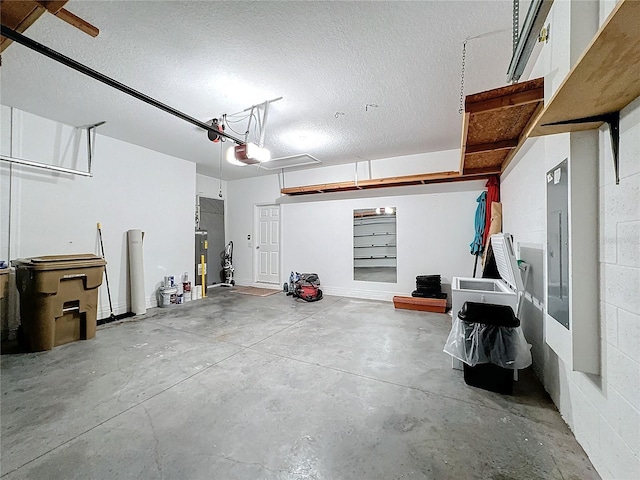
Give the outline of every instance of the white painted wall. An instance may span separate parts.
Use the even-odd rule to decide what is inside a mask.
[[[198,196],[217,199],[225,200],[227,196],[227,182],[223,180],[221,181],[217,178],[212,177],[200,174],[196,174],[196,192]],[[223,195],[220,197],[220,192]]]
[[[101,221],[112,297],[115,314],[126,312],[128,299],[126,231],[138,228],[144,231],[144,261],[145,291],[148,307],[157,306],[155,291],[165,275],[176,275],[193,270],[194,244],[193,240],[196,186],[195,164],[97,134],[93,167],[94,176],[90,178],[57,173],[14,165],[11,174],[7,162],[0,163],[0,173],[2,189],[0,256],[14,258],[49,254],[88,253],[100,254],[96,224]],[[73,128],[14,109],[11,123],[11,109],[2,106],[3,153],[36,161],[86,170],[86,149],[83,135],[78,136]],[[110,311],[104,281],[99,293],[98,318],[108,317]],[[12,125],[12,152],[7,151],[4,132],[8,125]],[[11,189],[11,216],[9,212],[9,185]],[[10,225],[11,235],[5,234]]]
[[[283,204],[283,271],[315,272],[319,274],[324,292],[333,295],[375,299],[391,301],[393,295],[410,295],[415,288],[415,276],[423,274],[441,274],[443,283],[449,285],[453,276],[471,276],[473,269],[474,258],[469,252],[469,247],[474,235],[474,216],[477,205],[476,199],[483,187],[483,182],[473,182],[469,184],[456,184],[456,190],[435,185],[412,195],[390,195],[370,198],[318,199],[316,201]],[[397,234],[397,284],[353,281],[353,210],[389,206],[396,208]]]
[[[444,151],[423,153],[398,157],[375,160],[371,160],[371,178],[382,178],[396,176],[400,176],[422,174],[430,172],[436,172],[459,171],[461,158],[460,153],[460,149],[455,149]]]
[[[450,283],[452,275],[472,275],[474,258],[469,253],[469,245],[473,239],[476,199],[485,186],[483,181],[410,187],[381,189],[297,197],[281,197],[278,175],[273,175],[229,182],[228,232],[235,245],[234,262],[237,283],[250,285],[254,283],[253,260],[256,245],[247,241],[247,235],[254,235],[254,206],[262,204],[281,204],[281,283],[285,282],[291,270],[313,272],[320,274],[323,290],[328,294],[388,300],[394,295],[409,295],[415,288],[415,276],[419,274],[440,273],[445,283]],[[398,283],[353,282],[353,218],[353,209],[393,205],[397,210],[398,246]],[[331,167],[293,172],[298,186],[333,181],[353,180],[356,168],[352,164],[339,168]],[[438,157],[459,162],[459,154],[445,152],[441,155],[429,154],[433,159]],[[402,157],[390,160],[399,166],[395,174],[403,175]],[[438,171],[441,167],[441,163],[434,162],[432,166]],[[394,170],[386,170],[389,176],[394,175]],[[419,173],[428,173],[423,166]]]
[[[254,210],[256,205],[274,204],[280,196],[279,180],[277,174],[268,176],[251,178],[228,182],[228,198],[225,206],[226,210],[225,219],[227,226],[226,240],[234,242],[233,262],[235,270],[235,281],[241,285],[253,285],[255,278],[253,268],[253,259],[255,252],[253,238],[255,234],[254,217]],[[251,235],[251,240],[246,239]]]
[[[640,99],[636,99],[621,112],[620,169],[620,185],[615,185],[608,128],[603,127],[598,134],[597,162],[599,171],[598,226],[599,262],[599,323],[601,375],[593,375],[574,372],[545,342],[550,332],[545,324],[544,306],[539,298],[526,302],[522,322],[528,341],[533,344],[534,367],[541,377],[546,388],[603,479],[640,479],[640,161]],[[546,256],[545,172],[579,147],[580,137],[565,134],[529,140],[502,179],[502,195],[505,230],[513,233],[516,241],[521,247],[536,247]],[[581,30],[588,22],[570,28],[571,23],[584,16],[591,18],[593,14],[593,2],[555,2],[551,11],[552,38],[542,51],[531,77],[545,75],[547,100],[562,81],[587,36]],[[599,4],[600,22],[608,15],[615,2],[606,1]],[[543,283],[545,271],[531,272]]]
[[[458,171],[460,164],[460,149],[454,149],[445,151],[424,153],[366,161],[357,162],[357,175],[359,180],[422,174],[436,172]],[[284,181],[286,187],[293,187],[317,184],[342,182],[355,180],[356,170],[356,164],[347,164],[310,169],[285,172]]]

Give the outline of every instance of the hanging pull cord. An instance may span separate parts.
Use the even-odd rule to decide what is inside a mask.
[[[224,156],[224,151],[223,142],[220,142],[220,147],[219,168],[219,197],[221,198],[223,197],[222,186],[222,167]],[[230,148],[234,148],[233,146]]]
[[[467,40],[465,40],[463,44],[462,57],[460,89],[460,100],[458,113],[462,115],[464,108],[464,84],[465,70],[466,52],[466,48]]]
[[[462,59],[461,71],[460,92],[460,101],[458,113],[462,114],[464,110],[464,89],[465,73],[466,51],[467,42],[471,40],[479,39],[488,37],[505,32],[509,31],[509,29],[502,29],[489,32],[474,36],[467,37],[463,42]],[[519,0],[514,0],[515,3]]]

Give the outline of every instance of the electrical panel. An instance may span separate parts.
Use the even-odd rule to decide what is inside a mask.
[[[569,284],[569,236],[568,202],[569,203],[567,158],[547,173],[546,177],[547,189],[547,306],[548,314],[566,328],[569,329]]]

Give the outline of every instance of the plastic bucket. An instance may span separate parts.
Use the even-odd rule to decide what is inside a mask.
[[[173,303],[176,301],[172,302],[172,297],[175,299],[177,294],[177,287],[159,287],[159,306],[163,308],[169,307]]]

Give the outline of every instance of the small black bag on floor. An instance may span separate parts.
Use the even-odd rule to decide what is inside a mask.
[[[424,298],[445,299],[447,298],[447,293],[442,293],[441,280],[441,275],[418,275],[416,278],[416,289],[411,293],[412,297]]]

